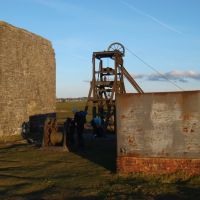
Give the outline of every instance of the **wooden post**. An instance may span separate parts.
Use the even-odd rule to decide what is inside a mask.
[[[63,151],[69,152],[69,150],[66,144],[66,129],[64,127],[63,138]]]

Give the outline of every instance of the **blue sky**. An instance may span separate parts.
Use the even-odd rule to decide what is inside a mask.
[[[87,96],[89,88],[88,80],[91,80],[91,73],[92,69],[91,58],[93,51],[101,51],[107,49],[110,43],[117,41],[121,43],[169,79],[185,90],[195,90],[200,89],[200,0],[0,0],[0,19],[16,26],[23,28],[40,35],[48,39],[52,42],[56,54],[57,76],[57,97],[76,97]],[[127,51],[124,60],[126,69],[136,78],[136,80],[145,92],[158,91],[175,91],[179,89],[146,66]],[[128,84],[128,92],[135,92]]]

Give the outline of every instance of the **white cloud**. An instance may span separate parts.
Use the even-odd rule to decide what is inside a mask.
[[[133,78],[138,79],[145,79],[149,81],[163,81],[172,80],[182,82],[186,82],[190,81],[187,79],[191,79],[195,80],[200,81],[200,74],[199,72],[191,71],[193,70],[185,71],[174,70],[172,71],[161,74],[157,74],[153,73],[154,74],[139,74],[133,75]]]

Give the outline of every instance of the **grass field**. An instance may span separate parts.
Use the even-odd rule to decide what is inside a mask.
[[[35,146],[22,143],[4,145],[0,147],[0,199],[17,199],[21,200],[42,199],[102,199],[154,199],[158,200],[173,199],[200,199],[200,177],[187,178],[180,174],[175,174],[163,176],[146,176],[141,174],[137,174],[128,176],[120,176],[115,173],[115,140],[111,137],[104,139],[94,139],[87,137],[85,151],[81,152],[77,150],[73,152],[67,152],[45,151]]]
[[[80,112],[80,110],[84,110],[85,109],[86,101],[71,101],[67,102],[60,102],[56,104],[57,116],[57,117],[60,122],[64,122],[62,121],[64,120],[68,117],[74,117],[74,113],[72,112],[73,108],[77,108]],[[92,113],[90,108],[89,106],[87,117],[87,122],[90,122],[92,118]]]
[[[154,176],[149,176],[142,174],[134,174],[127,176],[121,176],[116,173],[116,140],[114,135],[110,135],[106,138],[98,138],[94,139],[89,132],[85,134],[85,149],[82,151],[75,147],[72,152],[52,151],[43,150],[37,146],[28,144],[24,141],[12,142],[13,143],[0,144],[0,200],[15,199],[19,200],[56,199],[72,199],[77,200],[82,199],[86,200],[101,199],[106,199],[110,200],[121,199],[170,200],[200,199],[200,176],[188,178],[182,174],[177,174]],[[70,105],[63,104],[57,105],[58,111],[71,108],[71,102]]]

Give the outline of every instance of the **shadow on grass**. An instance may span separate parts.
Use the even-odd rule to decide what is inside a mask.
[[[23,187],[28,187],[28,183],[21,183],[23,184],[18,184],[11,186],[10,186],[5,189],[1,191],[0,190],[0,195],[2,199],[19,199],[28,200],[43,199],[43,196],[52,192],[52,188],[51,187],[47,187],[42,189],[38,189],[38,190],[25,194],[27,193],[21,194],[15,194],[16,189],[19,190],[25,188]],[[52,198],[47,198],[50,199]]]
[[[87,130],[87,132],[84,136],[84,149],[79,149],[75,148],[74,150],[72,147],[72,152],[90,161],[99,165],[112,172],[116,172],[116,135],[107,135],[106,137],[100,138],[95,138],[93,137],[91,132]]]
[[[172,183],[165,183],[161,181],[160,181],[155,177],[151,177],[150,180],[148,176],[147,180],[144,175],[144,177],[140,177],[140,175],[135,175],[137,176],[131,177],[131,176],[126,178],[122,177],[117,178],[117,179],[110,181],[110,183],[102,190],[100,194],[103,200],[104,199],[135,199],[140,200],[138,199],[160,200],[191,200],[195,199],[200,200],[200,183],[196,184],[192,184],[188,181],[185,180]]]
[[[2,151],[6,150],[6,151],[10,149],[13,149],[21,147],[27,147],[27,144],[11,144],[6,146],[0,147],[0,151]]]
[[[67,198],[64,200],[102,200],[102,197],[96,196],[95,196],[89,195],[91,196],[79,197],[80,196],[76,197]]]
[[[181,186],[179,185],[175,188],[177,188],[177,193],[175,194],[165,194],[157,195],[159,196],[155,197],[155,200],[195,200],[193,199],[197,200],[200,200],[200,188],[196,187],[196,188],[191,186],[183,185]]]
[[[49,187],[42,189],[26,194],[22,196],[27,200],[34,200],[39,199],[37,200],[47,199],[43,197],[46,196],[48,194],[52,193],[53,188],[52,187]],[[50,199],[52,198],[47,198]]]
[[[6,188],[1,188],[0,192],[0,196],[3,197],[4,196],[8,197],[9,196],[13,194],[11,193],[14,193],[17,187],[18,189],[23,187],[27,185],[27,183],[21,183],[19,184],[15,184],[10,186],[6,186]]]

